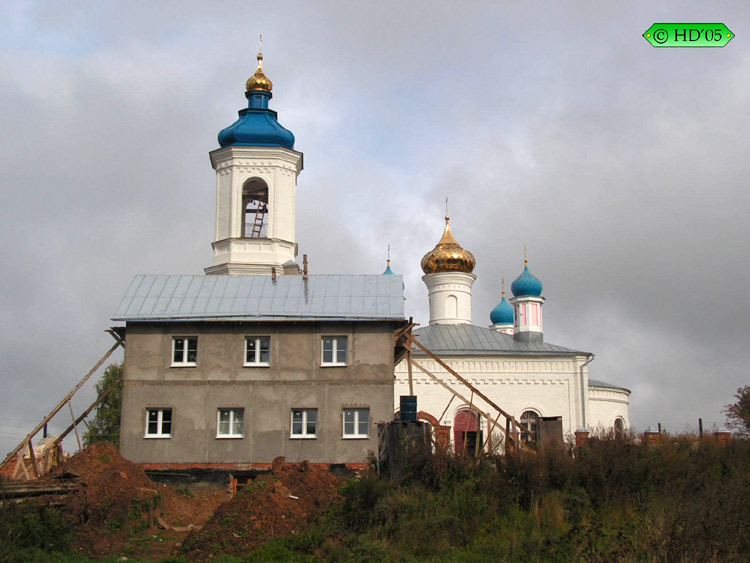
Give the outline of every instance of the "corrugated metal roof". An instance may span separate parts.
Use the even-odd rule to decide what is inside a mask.
[[[403,276],[363,275],[314,275],[305,280],[300,276],[280,276],[274,281],[270,276],[244,275],[138,275],[131,283],[112,320],[117,321],[252,320],[302,319],[307,320],[363,320],[404,319]]]
[[[436,324],[414,330],[421,343],[431,351],[437,354],[464,355],[516,355],[520,354],[535,355],[581,355],[587,353],[547,343],[524,343],[516,341],[512,336],[504,334],[492,329],[480,327],[468,324],[458,324],[454,325]],[[419,354],[421,350],[417,349],[414,353]]]
[[[612,384],[599,380],[589,379],[589,387],[593,387],[604,388],[619,390],[625,391],[629,393],[632,392],[628,389]]]

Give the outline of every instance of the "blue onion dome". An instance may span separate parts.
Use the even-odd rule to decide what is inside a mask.
[[[276,112],[268,108],[269,101],[272,97],[272,83],[263,72],[262,65],[263,56],[260,52],[257,57],[258,66],[254,75],[247,81],[245,95],[248,100],[248,107],[239,111],[239,118],[235,123],[221,131],[218,136],[218,140],[221,147],[231,146],[277,146],[293,150],[295,138],[292,133],[279,124]]]
[[[387,262],[387,266],[385,270],[382,275],[394,275],[394,273],[391,268],[390,259],[388,259]]]
[[[457,272],[472,273],[476,265],[476,261],[472,253],[461,247],[451,233],[449,222],[449,217],[447,214],[445,218],[446,223],[443,235],[434,249],[429,252],[422,258],[421,267],[425,274],[452,272]]]
[[[502,294],[502,301],[490,312],[490,319],[493,325],[497,325],[514,324],[515,320],[514,311],[514,307],[505,299],[505,292],[503,289]]]
[[[514,280],[511,286],[511,291],[515,297],[540,297],[543,289],[542,282],[533,275],[530,272],[528,268],[528,260],[525,260],[525,266],[524,270],[520,276]]]

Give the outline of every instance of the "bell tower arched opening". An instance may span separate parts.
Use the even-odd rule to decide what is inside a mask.
[[[242,193],[242,211],[243,215],[241,236],[244,238],[266,238],[268,233],[268,215],[269,192],[267,184],[262,180],[258,178],[250,178],[244,183]]]

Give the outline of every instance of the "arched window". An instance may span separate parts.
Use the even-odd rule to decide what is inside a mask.
[[[539,415],[535,412],[527,409],[521,416],[520,421],[529,431],[523,430],[522,429],[521,440],[528,444],[536,444],[538,441],[538,423]]]
[[[614,425],[614,429],[615,437],[619,438],[623,436],[625,427],[624,419],[620,417],[615,419]]]
[[[242,199],[243,211],[242,234],[242,238],[265,238],[267,235],[268,223],[268,188],[264,181],[257,178],[251,178],[243,185]]]
[[[445,313],[447,318],[458,318],[458,298],[454,295],[449,295],[446,299],[446,309]]]

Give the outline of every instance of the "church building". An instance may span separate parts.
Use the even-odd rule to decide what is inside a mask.
[[[381,275],[309,275],[306,258],[299,264],[295,228],[297,179],[303,168],[303,155],[294,149],[295,136],[278,122],[277,113],[269,108],[273,85],[264,72],[260,53],[256,73],[246,82],[247,107],[240,111],[238,120],[218,134],[219,147],[209,154],[216,176],[216,207],[212,262],[201,275],[136,275],[112,319],[125,324],[125,355],[120,448],[125,457],[149,469],[254,468],[282,455],[290,462],[361,464],[378,448],[376,423],[393,420],[400,395],[417,395],[420,418],[430,422],[441,441],[459,450],[489,443],[490,413],[481,399],[458,400],[445,386],[460,385],[448,376],[443,385],[418,373],[410,383],[403,357],[408,353],[403,338],[411,326],[404,313],[403,280],[389,268]],[[539,420],[558,418],[563,432],[570,435],[580,427],[622,429],[628,426],[628,390],[587,377],[593,354],[547,343],[543,337],[541,282],[526,268],[511,286],[512,298],[501,302],[491,313],[491,327],[472,325],[471,302],[475,258],[455,241],[447,215],[443,237],[421,262],[429,298],[430,324],[413,332],[420,343],[530,429],[525,439],[534,440]],[[410,358],[433,373],[448,375],[434,359],[415,349]]]
[[[438,243],[421,261],[429,302],[429,325],[413,330],[418,341],[477,389],[530,430],[520,437],[529,443],[538,441],[541,421],[552,419],[568,438],[580,429],[620,432],[629,426],[629,391],[621,387],[589,378],[588,370],[594,354],[548,343],[544,341],[542,283],[530,272],[527,259],[522,272],[511,285],[512,297],[507,301],[503,287],[501,301],[490,313],[490,327],[472,325],[471,291],[477,277],[472,273],[477,263],[472,253],[460,246],[451,232],[449,218],[446,213],[444,233]],[[407,361],[403,361],[396,368],[396,397],[413,393],[418,399],[419,418],[432,423],[437,439],[445,445],[452,444],[456,451],[497,446],[503,441],[503,434],[491,423],[495,417],[490,406],[419,349],[412,352],[412,360],[439,378],[440,382],[420,370],[413,374],[410,391]],[[458,400],[454,392],[460,392],[465,400]],[[495,439],[487,440],[490,427]]]

